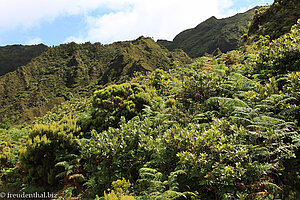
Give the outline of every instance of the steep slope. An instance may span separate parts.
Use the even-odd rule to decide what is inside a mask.
[[[19,67],[27,64],[34,58],[38,56],[48,48],[48,47],[42,44],[38,44],[40,45],[31,45],[27,46],[21,45],[7,45],[9,46],[0,47],[0,76],[13,71],[17,69]]]
[[[254,13],[255,8],[244,13],[240,13],[228,18],[220,19],[215,18],[217,17],[212,17],[201,23],[194,28],[186,30],[178,34],[172,41],[160,40],[156,41],[170,50],[177,49],[183,49],[189,56],[194,57],[198,57],[203,55],[206,53],[214,53],[219,48],[222,52],[226,52],[237,48],[238,46],[240,35],[240,30],[247,29],[250,22]]]
[[[286,33],[290,31],[292,25],[296,24],[298,19],[300,18],[300,0],[276,0],[272,5],[267,7],[263,7],[256,11],[254,18],[250,25],[248,35],[255,39],[259,37],[259,35],[269,35],[271,39],[275,39]]]
[[[121,42],[103,46],[99,43],[92,44],[88,43],[80,45],[73,43],[61,45],[56,47],[50,48],[40,56],[34,59],[26,66],[22,66],[15,71],[0,77],[0,117],[6,115],[14,120],[29,121],[37,116],[41,116],[55,105],[60,103],[73,97],[79,97],[92,94],[95,89],[101,87],[105,84],[111,82],[126,81],[129,77],[133,76],[136,71],[144,73],[158,68],[167,69],[178,63],[183,63],[190,62],[190,58],[182,51],[170,52],[167,49],[163,48],[149,38],[141,37],[135,41]]]

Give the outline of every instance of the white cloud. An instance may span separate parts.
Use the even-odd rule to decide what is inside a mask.
[[[48,21],[52,21],[56,18],[60,16],[67,16],[87,13],[100,7],[110,8],[114,8],[118,9],[131,2],[128,0],[109,0],[1,0],[0,13],[0,30],[2,29],[9,30],[21,27],[25,29],[28,28],[39,25],[41,22]]]
[[[108,43],[115,41],[134,39],[142,35],[147,36],[151,36],[157,39],[167,39],[172,40],[174,36],[183,30],[194,27],[209,17],[214,16],[220,18],[234,14],[235,10],[230,9],[234,0],[162,0],[1,0],[0,13],[0,31],[9,30],[22,29],[27,30],[35,26],[39,26],[43,22],[53,22],[57,17],[76,15],[80,14],[85,16],[86,26],[87,31],[81,34],[75,33],[67,38],[66,42],[74,41],[79,43],[86,41]],[[113,12],[100,16],[91,15],[91,11],[99,10],[108,9]]]
[[[83,36],[73,36],[67,39],[68,42],[72,40],[76,42],[89,41],[99,41],[103,43],[110,43],[114,41],[127,40],[134,39],[142,35],[147,36],[151,36],[157,39],[167,39],[172,40],[174,36],[181,31],[195,26],[206,19],[212,16],[221,17],[228,16],[229,13],[223,13],[224,10],[232,6],[232,0],[212,0],[208,1],[204,0],[142,0],[132,0],[127,2],[132,4],[131,5],[130,9],[125,9],[114,12],[98,17],[87,16],[88,32]]]
[[[27,42],[27,45],[31,45],[40,44],[44,41],[40,38],[39,37],[31,39]]]

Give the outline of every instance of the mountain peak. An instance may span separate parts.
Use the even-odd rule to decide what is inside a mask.
[[[219,20],[214,16],[211,17],[205,21],[214,20]]]
[[[231,17],[221,19],[217,19],[214,15],[198,25],[194,28],[186,30],[180,33],[174,38],[172,42],[163,40],[158,40],[158,43],[164,46],[170,50],[177,49],[181,49],[185,51],[190,57],[198,57],[202,56],[206,53],[212,54],[214,52],[218,49],[222,51],[222,52],[226,52],[237,48],[240,38],[239,29],[247,29],[250,22],[255,11],[253,9],[249,10],[249,11],[235,15]]]

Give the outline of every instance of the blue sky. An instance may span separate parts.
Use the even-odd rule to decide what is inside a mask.
[[[155,39],[166,39],[171,40],[180,32],[186,29],[194,27],[211,16],[222,18],[230,16],[239,12],[243,12],[255,6],[260,5],[272,4],[275,0],[178,0],[0,0],[0,46],[15,44],[36,44],[43,43],[49,46],[56,45],[73,41],[80,43],[88,41],[93,42],[99,42],[106,44],[117,41],[132,40],[142,35],[152,37]]]

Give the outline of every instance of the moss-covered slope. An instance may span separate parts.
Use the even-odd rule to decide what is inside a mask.
[[[262,9],[257,10],[252,22],[249,28],[249,35],[253,37],[254,39],[259,37],[259,35],[269,35],[271,39],[275,39],[286,33],[290,31],[291,27],[295,24],[300,17],[300,0],[277,0],[270,6],[260,8]]]
[[[38,56],[48,48],[48,47],[42,44],[38,44],[40,45],[31,45],[27,46],[21,45],[12,45],[0,47],[0,76],[13,71],[17,69],[19,67],[27,64],[34,58]]]
[[[20,67],[15,71],[0,77],[0,117],[6,115],[15,120],[28,121],[32,120],[35,116],[41,116],[55,105],[65,101],[73,97],[79,97],[89,95],[97,88],[101,88],[105,84],[111,82],[125,81],[137,72],[144,72],[151,71],[157,68],[167,69],[180,63],[186,63],[190,62],[190,58],[182,51],[170,52],[165,48],[162,47],[149,38],[141,37],[135,41],[119,42],[104,46],[99,43],[92,44],[88,43],[79,45],[74,43],[60,45],[56,47],[50,48],[40,56],[32,60],[28,65]]]

